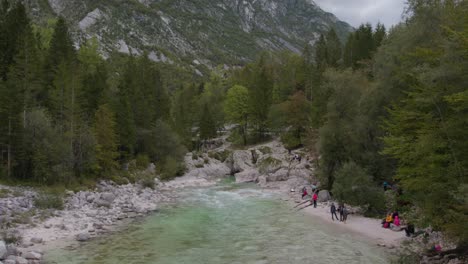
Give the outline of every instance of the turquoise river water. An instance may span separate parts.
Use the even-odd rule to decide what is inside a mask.
[[[74,250],[54,250],[45,255],[47,263],[61,263],[112,264],[116,263],[193,264],[217,264],[230,263],[234,264],[299,263],[329,264],[338,263],[350,264],[357,263],[367,263],[372,264],[389,263],[388,256],[380,249],[362,238],[344,231],[337,231],[333,224],[292,211],[291,207],[273,194],[264,192],[251,186],[229,184],[212,188],[187,190],[177,207],[163,208],[157,213],[120,232],[91,241]]]

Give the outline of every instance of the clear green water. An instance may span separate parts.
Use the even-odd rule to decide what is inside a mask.
[[[387,257],[381,250],[361,239],[343,231],[334,231],[336,226],[291,211],[290,206],[271,195],[250,187],[228,186],[187,191],[184,198],[176,208],[167,208],[122,232],[89,242],[75,251],[57,250],[46,254],[47,263],[153,263],[173,264],[188,263],[192,264],[251,263],[318,263],[367,263],[371,264],[388,263]]]

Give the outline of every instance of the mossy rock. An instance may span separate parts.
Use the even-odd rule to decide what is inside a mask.
[[[263,174],[273,172],[281,167],[282,163],[283,162],[270,156],[260,161],[258,165],[259,172]]]

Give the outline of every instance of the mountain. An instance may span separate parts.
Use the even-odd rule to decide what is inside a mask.
[[[212,67],[222,63],[237,64],[252,60],[263,50],[288,50],[299,53],[307,43],[314,43],[321,33],[333,27],[343,40],[353,29],[350,25],[337,19],[333,14],[325,12],[311,0],[32,0],[26,1],[33,18],[39,21],[58,15],[65,17],[75,33],[77,43],[95,35],[101,44],[103,55],[115,50],[125,53],[141,54],[146,51],[152,60],[170,63],[179,62],[186,62],[195,67]]]

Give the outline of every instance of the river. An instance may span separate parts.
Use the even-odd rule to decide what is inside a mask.
[[[388,257],[382,250],[363,238],[343,231],[337,231],[332,224],[294,212],[289,205],[274,194],[259,189],[250,185],[236,185],[231,183],[211,188],[185,190],[181,200],[176,206],[167,207],[122,231],[111,235],[93,240],[74,250],[55,249],[46,254],[46,263],[73,263],[100,264],[131,263],[178,264],[182,263],[199,264],[211,264],[234,263],[238,264],[289,263],[328,263],[367,263],[372,264],[389,263]]]

